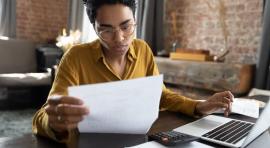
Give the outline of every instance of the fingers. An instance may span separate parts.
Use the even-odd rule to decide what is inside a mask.
[[[89,113],[89,111],[87,107],[85,106],[83,106],[83,102],[80,99],[72,97],[67,96],[63,96],[55,95],[56,96],[51,96],[48,100],[48,107],[45,108],[46,112],[50,115],[85,115]]]
[[[50,128],[51,128],[57,131],[61,132],[65,130],[77,128],[77,124],[83,120],[85,115],[88,114],[89,111],[85,112],[85,110],[89,110],[83,106],[76,106],[72,105],[74,106],[69,106],[62,109],[60,106],[57,112],[55,112],[55,110],[56,106],[47,106],[46,105],[45,110],[48,115],[48,120]],[[61,105],[62,104],[58,105],[61,106]]]
[[[70,129],[77,128],[78,123],[83,120],[83,117],[88,114],[89,114],[89,110],[88,107],[84,106],[82,101],[79,99],[74,97],[66,96],[52,96],[50,97],[49,97],[47,102],[48,102],[47,106],[45,106],[45,111],[48,115],[48,118],[49,126],[53,129],[57,131],[64,131]]]
[[[60,105],[52,106],[47,106],[45,107],[45,111],[46,111],[48,115],[56,115],[54,116],[59,115],[85,115],[89,114],[89,109],[85,106],[72,105],[64,104],[58,104]]]
[[[79,105],[74,105],[64,104],[60,104],[56,106],[57,109],[57,113],[60,115],[71,115],[69,116],[76,115],[87,115],[89,113],[89,109],[85,106]],[[56,111],[52,111],[52,112],[56,112]]]
[[[51,123],[58,123],[73,124],[78,123],[84,119],[84,117],[82,116],[52,116],[54,115],[50,116],[49,121]],[[60,117],[62,118],[59,118]]]
[[[69,104],[78,105],[82,105],[83,103],[83,101],[78,98],[67,96],[54,95],[54,96],[49,97],[48,100],[48,104],[52,105],[63,104]]]
[[[217,93],[214,95],[220,98],[225,98],[223,97],[228,98],[232,103],[234,98],[234,97],[232,93],[229,91],[225,91],[223,92]]]
[[[225,97],[223,98],[219,101],[216,101],[211,103],[213,107],[219,108],[223,108],[224,110],[224,115],[227,116],[230,114],[231,110],[231,103],[230,99],[229,99]]]
[[[72,115],[64,115],[56,114],[52,108],[55,108],[53,107],[47,107],[45,108],[48,115],[48,120],[50,128],[51,128],[59,132],[62,132],[71,129],[77,128],[78,123],[82,121],[84,118],[84,114],[78,115],[80,114]],[[75,109],[73,109],[71,107],[70,111]]]
[[[225,96],[221,99],[223,103],[227,104],[227,107],[225,108],[224,115],[227,116],[230,114],[231,110],[231,108],[234,96],[233,95],[230,91],[224,91],[226,92],[222,92],[222,96]]]
[[[227,116],[228,116],[231,111],[231,105],[233,101],[233,97],[234,98],[231,92],[230,91],[226,91],[224,92],[217,93],[212,96],[205,101],[205,102],[200,103],[196,106],[196,110],[197,108],[198,112],[200,112],[204,114],[210,114],[221,108],[225,109],[224,111],[224,115]]]
[[[72,122],[81,121],[83,117],[84,116],[90,113],[88,108],[84,106],[72,105],[61,104],[57,106],[51,106],[49,105],[45,107],[45,110],[46,112],[52,120],[49,121],[52,122],[59,121],[56,118],[60,116],[62,120],[63,119],[65,120],[63,121],[68,121]]]
[[[224,97],[219,99],[221,100],[219,102],[225,103],[226,104],[230,104],[231,102],[232,101],[228,98]]]
[[[225,110],[224,113],[225,116],[228,116],[231,112],[231,110],[232,106],[231,108],[232,104],[231,100],[227,99],[229,98],[224,98],[228,101],[226,102],[228,106]]]

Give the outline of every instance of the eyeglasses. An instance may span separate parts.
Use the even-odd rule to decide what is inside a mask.
[[[100,38],[105,41],[108,41],[113,40],[114,36],[115,38],[115,34],[117,31],[121,31],[122,32],[124,37],[127,38],[131,36],[134,32],[136,27],[136,24],[126,24],[122,25],[118,28],[110,28],[108,27],[104,28],[106,27],[101,28],[103,27],[96,29],[98,30],[97,33]]]

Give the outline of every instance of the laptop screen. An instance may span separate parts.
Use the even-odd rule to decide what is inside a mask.
[[[270,127],[270,103],[269,103],[270,101],[268,101],[268,102],[264,108],[264,109],[260,116],[251,130],[245,140],[242,146],[240,147],[244,147],[246,146],[261,134]]]

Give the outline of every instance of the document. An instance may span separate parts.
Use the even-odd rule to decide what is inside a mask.
[[[181,144],[175,146],[171,146],[168,148],[213,148],[213,147],[200,143],[196,141],[192,141],[194,142],[190,142]],[[130,147],[127,148],[167,148],[167,147],[157,142],[153,141],[149,142],[147,142],[136,146]]]
[[[162,91],[163,81],[163,74],[158,76],[153,76],[147,77],[128,80],[119,81],[86,85],[71,87],[68,88],[68,92],[70,96],[73,96],[81,99],[89,109],[90,111],[89,115],[85,117],[83,121],[79,123],[78,127],[80,132],[85,133],[116,133],[139,134],[145,134],[150,128],[153,123],[158,117],[159,109],[159,105]]]
[[[235,98],[232,104],[232,110],[231,108],[232,113],[235,113],[243,115],[248,116],[255,118],[258,118],[259,116],[259,105],[258,101],[252,99],[236,98]],[[225,112],[222,110],[220,110],[218,111],[214,113],[221,113]]]
[[[270,91],[268,90],[264,90],[255,88],[251,88],[253,89],[249,92],[248,96],[261,95],[265,95],[270,97]]]

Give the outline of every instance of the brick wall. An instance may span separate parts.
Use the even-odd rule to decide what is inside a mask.
[[[165,16],[165,45],[166,49],[170,49],[173,41],[177,38],[182,48],[201,48],[210,50],[212,54],[220,54],[222,49],[228,49],[230,52],[226,59],[226,62],[255,63],[257,59],[257,53],[259,48],[261,28],[262,0],[165,0],[165,7],[166,11]],[[175,22],[175,31],[173,30],[174,22]],[[225,43],[227,38],[227,44]]]
[[[56,38],[61,31],[62,29],[67,27],[68,20],[68,16],[69,0],[17,0],[16,9],[17,20],[16,33],[17,38],[23,39],[27,39],[32,40],[39,43],[45,43]]]

